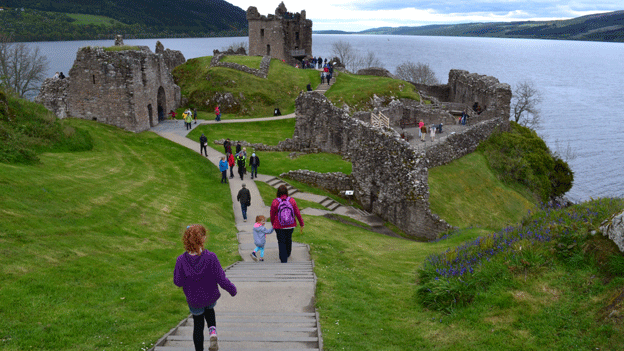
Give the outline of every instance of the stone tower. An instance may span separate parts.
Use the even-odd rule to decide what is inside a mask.
[[[254,56],[258,55],[263,56],[267,55],[277,59],[281,59],[290,64],[296,64],[307,56],[312,56],[312,21],[306,19],[306,13],[304,9],[301,13],[292,13],[288,12],[283,2],[276,8],[275,15],[261,16],[256,7],[250,6],[247,11],[247,16],[249,32],[249,55]]]

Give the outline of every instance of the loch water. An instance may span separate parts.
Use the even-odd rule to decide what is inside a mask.
[[[428,63],[442,83],[446,83],[450,69],[460,69],[475,73],[494,76],[501,82],[512,86],[524,80],[532,81],[542,94],[540,135],[552,150],[562,153],[569,149],[575,157],[567,160],[575,174],[573,187],[567,195],[572,201],[582,201],[599,197],[624,197],[624,86],[624,43],[615,43],[550,40],[376,35],[313,35],[313,52],[315,56],[330,57],[333,43],[340,40],[347,41],[362,55],[372,50],[385,68],[394,73],[397,66],[407,61]],[[158,40],[167,48],[181,51],[187,59],[212,55],[214,49],[222,50],[231,44],[247,41],[247,37],[225,38],[160,39],[125,40],[126,45],[148,45],[153,51]],[[49,77],[57,71],[68,73],[73,63],[78,49],[85,46],[112,46],[113,40],[96,41],[40,42],[27,44],[38,47],[50,62]]]

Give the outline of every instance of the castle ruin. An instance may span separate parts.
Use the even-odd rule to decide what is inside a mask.
[[[307,171],[291,171],[283,176],[316,186],[338,194],[342,191],[353,190],[355,199],[368,211],[394,224],[411,237],[434,241],[437,234],[453,228],[429,210],[428,169],[444,165],[475,151],[479,143],[487,138],[496,130],[506,130],[509,126],[509,109],[512,91],[508,84],[501,83],[494,77],[471,74],[465,71],[452,70],[449,75],[449,84],[443,89],[452,103],[461,103],[467,100],[488,102],[488,114],[481,114],[477,120],[462,132],[454,133],[432,147],[424,149],[412,146],[393,129],[374,127],[369,123],[350,116],[347,111],[336,107],[324,96],[316,92],[304,92],[296,100],[296,122],[294,137],[279,143],[282,150],[308,150],[340,154],[352,161],[352,173],[348,176],[341,174],[317,174]]]
[[[168,112],[179,107],[181,98],[180,88],[175,84],[171,71],[174,67],[185,62],[185,58],[179,51],[167,50],[158,41],[155,54],[147,47],[141,46],[134,50],[108,51],[101,47],[85,47],[80,49],[67,78],[63,79],[46,78],[35,101],[41,103],[60,118],[71,117],[93,120],[112,125],[134,132],[146,131],[166,118]]]
[[[283,60],[289,64],[293,65],[299,62],[307,56],[312,56],[312,21],[306,19],[306,11],[302,9],[301,13],[292,13],[288,12],[283,2],[275,9],[275,15],[270,14],[267,16],[260,15],[256,7],[252,6],[247,9],[247,16],[249,32],[249,56],[269,56]]]

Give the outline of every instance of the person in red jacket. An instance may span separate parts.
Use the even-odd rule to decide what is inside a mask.
[[[304,223],[295,200],[288,196],[288,188],[284,185],[280,185],[277,190],[277,194],[271,205],[270,212],[271,223],[275,231],[278,242],[279,256],[281,263],[286,263],[291,254],[292,248],[292,233],[297,225],[296,220],[298,220],[301,228],[301,234],[303,231]]]
[[[233,171],[233,167],[235,164],[235,158],[233,154],[232,153],[228,153],[226,156],[228,161],[228,163],[230,170],[230,179],[234,178]]]

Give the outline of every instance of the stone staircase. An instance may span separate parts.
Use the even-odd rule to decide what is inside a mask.
[[[331,211],[334,211],[341,207],[342,205],[331,198],[327,197],[326,197],[321,201],[318,203],[320,204],[327,208]]]
[[[288,304],[288,297],[280,302],[280,296],[272,296],[268,298],[275,300],[275,304],[263,305],[253,304],[253,296],[262,294],[265,288],[283,285],[285,293],[297,294],[293,286],[316,284],[316,278],[313,272],[314,262],[291,262],[287,264],[264,262],[238,262],[225,269],[228,278],[236,285],[239,292],[236,297],[222,296],[215,308],[217,323],[219,350],[226,351],[257,351],[266,350],[285,351],[322,350],[322,341],[318,315],[314,310],[313,304],[308,311],[300,311],[284,312],[281,307],[279,312],[275,312],[277,306]],[[189,316],[156,344],[154,351],[194,351],[192,338],[193,328],[193,319]],[[230,305],[233,300],[242,298],[252,299],[242,304]],[[204,335],[206,335],[205,347],[207,351],[209,344],[207,326]],[[222,313],[218,307],[223,304],[228,306]]]
[[[295,194],[299,192],[299,190],[295,188],[291,185],[276,177],[272,177],[272,178],[265,181],[267,184],[277,189],[279,186],[284,185],[287,187],[289,196],[294,197],[293,194]]]

